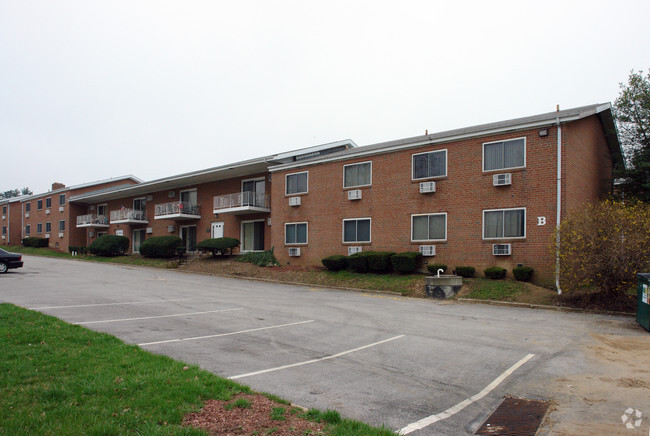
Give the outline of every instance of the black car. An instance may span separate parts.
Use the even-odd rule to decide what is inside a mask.
[[[0,248],[0,274],[5,273],[10,269],[15,268],[19,268],[23,266],[22,255],[8,252]]]

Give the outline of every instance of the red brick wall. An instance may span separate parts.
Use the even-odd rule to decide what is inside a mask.
[[[22,236],[21,229],[21,219],[22,215],[21,210],[21,203],[19,202],[11,202],[0,205],[0,211],[2,218],[0,226],[6,227],[5,239],[0,239],[0,245],[20,245]],[[6,213],[2,213],[2,211],[6,206]]]

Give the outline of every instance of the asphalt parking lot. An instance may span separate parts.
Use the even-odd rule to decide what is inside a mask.
[[[223,377],[228,377],[258,390],[275,394],[303,407],[338,410],[344,416],[411,434],[472,434],[507,395],[558,401],[551,380],[596,370],[582,349],[593,341],[592,332],[641,336],[645,333],[634,327],[632,318],[453,303],[397,297],[378,293],[345,291],[190,274],[169,270],[130,267],[25,256],[25,268],[0,276],[0,300],[36,310],[94,330],[110,333],[153,352],[194,363]],[[560,410],[553,419],[570,419],[572,409]]]

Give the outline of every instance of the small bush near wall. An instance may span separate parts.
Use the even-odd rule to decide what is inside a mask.
[[[448,268],[448,266],[444,264],[428,264],[427,267],[428,271],[433,274],[437,274],[438,270],[441,269],[444,271],[442,272],[446,272]]]
[[[489,267],[484,270],[484,274],[486,278],[497,280],[495,279],[501,279],[505,278],[506,273],[506,269],[498,267]]]
[[[321,261],[324,266],[330,271],[338,271],[346,269],[348,265],[346,256],[340,255],[334,255],[325,258]]]
[[[253,264],[258,266],[267,267],[278,266],[280,265],[274,255],[273,250],[269,251],[253,252],[246,253],[236,257],[234,260],[240,262],[245,262]]]
[[[86,255],[88,251],[88,247],[82,246],[69,246],[68,249],[70,253],[76,253],[80,255]]]
[[[204,240],[197,244],[197,249],[203,253],[211,253],[215,258],[217,254],[226,255],[231,255],[234,248],[238,247],[240,245],[240,241],[234,238],[222,237],[220,238],[216,238],[208,239]]]
[[[39,248],[48,247],[49,245],[49,239],[45,238],[35,237],[30,237],[22,239],[22,245],[26,247],[32,247]]]
[[[348,268],[357,273],[366,273],[369,271],[368,262],[368,253],[361,252],[357,253],[351,255],[347,257]]]
[[[145,257],[156,258],[170,258],[179,255],[179,250],[183,244],[183,241],[178,236],[158,236],[156,237],[151,237],[142,242],[139,249],[140,254]]]
[[[368,268],[369,272],[376,273],[386,273],[392,271],[392,264],[390,258],[397,253],[391,252],[383,252],[373,251],[375,252],[358,253],[361,254],[365,254],[368,260]]]
[[[475,272],[475,268],[470,266],[457,266],[455,269],[455,273],[460,276],[466,278],[470,278],[474,277]]]
[[[406,274],[413,273],[417,270],[418,263],[422,256],[420,252],[405,252],[396,254],[391,257],[391,260],[394,270],[402,274]]]
[[[513,269],[513,274],[516,280],[528,282],[531,281],[534,270],[532,267],[529,267],[524,266],[520,267],[517,267]]]
[[[89,248],[90,253],[99,256],[116,256],[123,255],[127,250],[129,246],[129,240],[127,237],[115,235],[102,235],[91,244]]]

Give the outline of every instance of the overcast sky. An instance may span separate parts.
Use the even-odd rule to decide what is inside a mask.
[[[0,0],[0,191],[28,186],[36,193],[46,192],[54,181],[72,185],[129,174],[148,180],[348,138],[362,145],[474,125],[553,111],[558,103],[563,109],[615,100],[630,71],[650,69],[650,1],[640,1],[416,1],[138,1]]]

